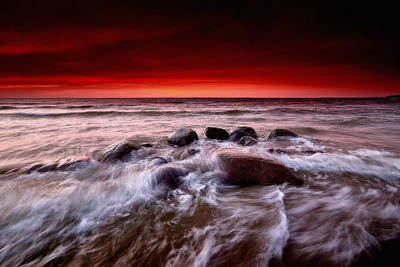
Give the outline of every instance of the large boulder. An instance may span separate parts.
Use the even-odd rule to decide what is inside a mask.
[[[297,137],[299,136],[295,133],[291,131],[284,129],[275,129],[271,131],[267,138],[267,140],[276,139],[274,138],[281,137]]]
[[[198,140],[198,136],[196,132],[190,128],[186,127],[183,127],[176,130],[171,134],[168,136],[167,140],[169,144],[174,145],[180,146],[184,146],[191,143],[195,140]]]
[[[245,146],[250,146],[254,145],[258,143],[257,139],[254,138],[249,136],[245,136],[241,138],[238,142],[238,144]]]
[[[242,137],[247,136],[254,137],[252,138],[256,138],[258,137],[256,131],[251,127],[236,127],[234,128],[233,128],[228,138],[229,141],[233,141],[235,142],[239,141]]]
[[[98,161],[103,162],[111,162],[115,161],[122,160],[128,156],[131,152],[139,149],[140,147],[127,140],[125,140],[111,145],[104,149],[101,153],[98,158]]]
[[[205,130],[205,134],[207,138],[212,139],[223,140],[227,140],[229,136],[228,132],[225,130],[221,128],[213,127],[207,127]]]
[[[189,172],[187,169],[180,165],[173,163],[168,163],[159,166],[155,168],[152,174],[154,179],[155,187],[159,187],[161,186],[168,189],[174,189],[178,187],[182,182],[180,178],[181,177],[186,176]]]
[[[225,149],[216,151],[214,155],[220,168],[227,174],[222,177],[223,182],[236,185],[252,185],[256,184],[263,185],[267,185],[287,183],[295,185],[299,185],[304,184],[302,180],[297,178],[291,174],[288,168],[280,162],[272,158],[263,157],[259,157],[249,153],[247,153],[232,149]]]

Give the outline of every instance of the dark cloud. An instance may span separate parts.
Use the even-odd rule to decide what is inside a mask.
[[[160,2],[148,1],[139,3],[134,1],[14,1],[2,1],[0,12],[0,76],[5,83],[15,84],[14,78],[19,77],[27,82],[45,83],[57,79],[64,85],[69,85],[67,77],[79,77],[79,85],[85,84],[85,76],[89,85],[97,77],[107,80],[133,82],[144,78],[149,84],[160,79],[170,78],[180,80],[182,84],[212,80],[216,81],[267,84],[268,82],[326,87],[345,87],[345,83],[358,84],[360,88],[371,82],[391,87],[391,92],[400,84],[399,71],[399,33],[397,27],[396,8],[384,3],[364,3],[332,1],[167,1]]]

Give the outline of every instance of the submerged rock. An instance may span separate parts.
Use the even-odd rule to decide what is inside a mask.
[[[155,169],[152,174],[154,179],[155,185],[156,186],[163,186],[169,189],[174,189],[178,187],[182,182],[180,178],[181,177],[186,176],[189,172],[189,170],[188,170],[182,166],[174,163],[168,163],[160,166]]]
[[[253,128],[249,127],[236,127],[232,129],[232,131],[229,136],[228,140],[231,141],[237,142],[238,141],[243,137],[245,136],[249,136],[253,138],[257,138],[258,137],[256,132]]]
[[[226,172],[226,175],[222,178],[224,182],[236,185],[252,185],[256,184],[263,185],[267,185],[287,183],[295,185],[299,185],[304,184],[302,180],[297,178],[291,174],[288,168],[280,162],[272,158],[259,157],[249,153],[247,153],[232,149],[225,149],[215,152],[215,156],[221,169]]]
[[[200,150],[191,148],[190,148],[188,149],[187,149],[180,154],[178,159],[180,160],[184,160],[198,153],[199,151],[200,153]]]
[[[41,173],[43,172],[47,172],[56,170],[57,166],[57,162],[52,162],[54,163],[36,163],[32,165],[27,167],[27,169],[24,168],[20,170],[24,173],[28,173],[28,174],[36,171]]]
[[[152,166],[158,166],[168,163],[168,162],[165,158],[161,157],[157,157],[159,156],[151,158],[150,157],[150,162]]]
[[[63,159],[59,160],[57,163],[56,170],[59,171],[69,170],[73,170],[80,166],[81,164],[89,162],[91,160],[89,157],[85,156],[73,156]]]
[[[200,152],[200,150],[192,148],[177,148],[169,154],[173,159],[178,160],[184,160],[191,157],[199,152]]]
[[[284,129],[275,129],[271,131],[267,138],[267,140],[273,139],[279,137],[297,137],[299,136],[295,133],[291,131]]]
[[[126,140],[119,142],[111,145],[104,149],[101,153],[98,158],[98,161],[103,162],[110,162],[120,160],[122,160],[133,151],[138,149],[140,148],[136,145]]]
[[[227,140],[229,136],[228,132],[225,130],[221,128],[213,127],[207,127],[205,130],[205,134],[207,138],[212,139],[223,140]]]
[[[180,146],[184,146],[191,143],[195,140],[198,140],[198,136],[196,132],[190,128],[186,127],[183,127],[176,130],[171,134],[168,136],[167,140],[169,144],[174,145]]]
[[[244,146],[251,146],[258,143],[257,139],[254,138],[249,136],[245,136],[241,138],[238,142],[238,144],[240,144]]]
[[[6,173],[7,174],[15,173],[22,174],[29,174],[33,172],[40,172],[40,173],[52,171],[69,171],[73,170],[77,168],[81,165],[90,161],[91,159],[86,156],[73,156],[55,161],[47,162],[34,163],[25,167],[14,169]]]

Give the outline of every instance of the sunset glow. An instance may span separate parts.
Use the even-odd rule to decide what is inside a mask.
[[[22,6],[10,3],[0,16],[0,97],[340,97],[373,97],[399,93],[400,83],[396,38],[391,31],[393,16],[387,11],[365,6],[365,11],[356,17],[351,12],[343,14],[340,5],[260,4],[245,6],[236,1],[228,5],[212,3],[200,5],[160,5],[156,7],[144,4],[110,4],[99,1],[87,2],[76,9],[66,4],[48,3],[40,7],[29,3]],[[378,19],[372,21],[367,12],[373,12]]]

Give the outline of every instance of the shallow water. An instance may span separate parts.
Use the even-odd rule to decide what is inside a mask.
[[[101,164],[93,160],[74,170],[6,176],[0,179],[0,266],[29,265],[85,265],[222,266],[311,265],[348,266],[366,257],[368,262],[383,243],[400,237],[400,103],[384,99],[134,99],[1,99],[0,105],[0,173],[35,162],[59,159],[74,155],[87,155],[94,159],[103,148],[124,138],[139,143],[160,141],[177,127],[188,126],[199,132],[200,140],[190,146],[202,151],[188,159],[179,162],[192,171],[184,179],[184,183],[165,198],[159,198],[153,189],[151,171],[155,168],[148,159],[154,156],[168,157],[175,149],[163,144],[133,152],[129,161],[112,164]],[[221,148],[235,148],[263,156],[274,157],[290,167],[295,175],[305,180],[305,186],[295,187],[290,185],[235,187],[219,183],[221,172],[216,166],[212,153]],[[216,126],[228,129],[242,125],[254,127],[261,139],[256,146],[243,147],[233,143],[204,140],[205,126]],[[285,128],[300,134],[299,138],[268,141],[264,139],[273,128]],[[268,148],[279,148],[292,153],[288,154],[269,153]]]

